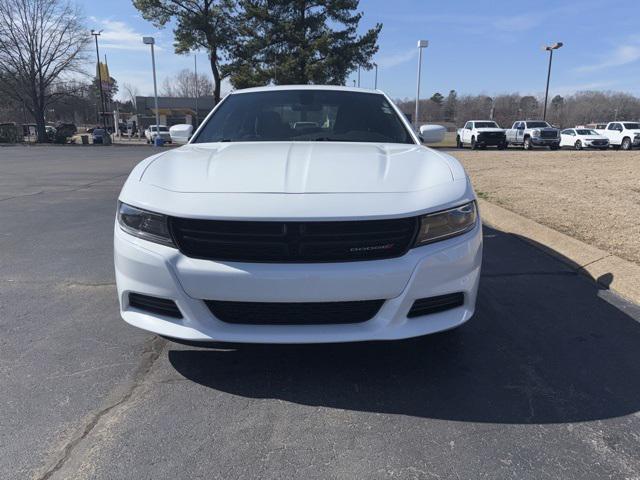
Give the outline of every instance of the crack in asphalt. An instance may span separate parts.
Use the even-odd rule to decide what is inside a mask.
[[[118,400],[100,410],[92,415],[86,424],[76,432],[76,433],[66,444],[62,446],[58,459],[53,461],[49,467],[45,467],[44,472],[32,478],[35,480],[48,480],[63,467],[70,459],[77,448],[83,441],[94,429],[100,420],[116,408],[125,404],[133,398],[136,392],[143,382],[143,380],[151,370],[164,348],[167,342],[160,337],[156,336],[147,341],[142,354],[143,358],[135,372],[134,377],[127,389]]]
[[[52,190],[44,191],[46,190],[41,190],[33,193],[10,196],[11,197],[0,198],[0,202],[3,202],[9,200],[28,197],[47,194],[54,193],[65,193],[74,192],[94,186],[99,184],[105,182],[128,176],[130,174],[126,173],[127,174],[121,174],[111,177],[94,181],[86,184],[79,185],[73,188],[68,189]]]

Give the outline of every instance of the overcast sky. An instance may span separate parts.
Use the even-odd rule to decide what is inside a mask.
[[[365,13],[361,26],[363,30],[380,21],[383,25],[376,62],[380,65],[378,86],[394,98],[414,97],[417,65],[417,39],[428,39],[430,44],[424,55],[422,97],[438,91],[445,94],[452,88],[462,93],[481,93],[492,94],[508,92],[539,94],[545,89],[547,54],[541,50],[542,44],[562,41],[566,45],[555,55],[551,92],[565,95],[580,90],[618,90],[640,95],[640,32],[633,2],[612,0],[540,0],[516,3],[512,0],[459,0],[452,2],[425,0],[361,0],[360,9]],[[101,57],[106,53],[111,74],[121,85],[126,82],[138,85],[142,94],[153,94],[149,48],[141,43],[142,35],[154,35],[158,43],[156,57],[159,86],[165,78],[185,68],[193,68],[194,57],[173,54],[171,27],[159,30],[139,16],[129,0],[113,0],[108,2],[80,1],[91,28],[104,30],[100,39]],[[199,72],[210,74],[205,53],[197,54]],[[361,72],[362,87],[373,87],[374,72]]]

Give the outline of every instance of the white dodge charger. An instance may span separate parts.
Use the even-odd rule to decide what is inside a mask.
[[[170,338],[195,342],[304,343],[402,339],[452,329],[466,322],[474,313],[482,260],[482,237],[474,190],[461,164],[450,155],[426,148],[398,108],[382,92],[340,87],[292,86],[237,90],[220,102],[185,146],[149,157],[134,168],[120,193],[114,237],[116,279],[122,318],[132,325]]]

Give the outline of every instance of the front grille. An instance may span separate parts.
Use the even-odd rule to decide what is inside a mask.
[[[479,133],[478,137],[484,139],[500,139],[505,138],[505,133],[501,132],[482,132],[484,133]]]
[[[551,130],[542,130],[541,133],[541,138],[557,138],[558,136],[557,131]]]
[[[599,146],[603,146],[608,144],[608,141],[606,140],[595,140],[591,142],[592,145]]]
[[[263,325],[315,325],[360,323],[371,320],[378,312],[385,300],[334,302],[286,303],[262,302],[242,302],[205,300],[206,305],[215,317],[224,322],[234,324]]]
[[[182,314],[173,300],[150,296],[132,292],[128,294],[129,302],[129,306],[140,310],[159,315],[175,318],[182,318]]]
[[[461,306],[464,304],[464,294],[460,292],[456,293],[420,299],[415,301],[407,315],[408,318],[412,318],[435,313],[441,312]]]
[[[224,221],[171,218],[169,223],[174,241],[182,253],[190,257],[222,261],[296,263],[345,262],[391,258],[400,256],[407,252],[414,240],[418,225],[418,217],[388,220],[321,222]]]

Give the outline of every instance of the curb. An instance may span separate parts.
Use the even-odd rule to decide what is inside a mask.
[[[483,221],[489,226],[505,232],[515,234],[534,246],[544,251],[567,265],[575,271],[589,277],[598,284],[635,303],[640,305],[640,266],[604,251],[524,217],[511,211],[482,199],[477,199]]]

